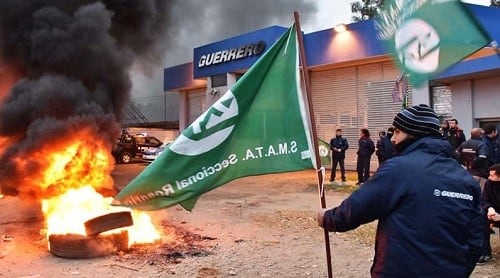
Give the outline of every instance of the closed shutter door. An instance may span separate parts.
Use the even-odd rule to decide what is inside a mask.
[[[346,153],[346,168],[352,170],[356,169],[358,142],[361,128],[368,128],[372,135],[372,140],[376,143],[378,136],[378,131],[385,130],[390,127],[395,114],[401,110],[402,102],[392,102],[392,91],[400,74],[398,70],[392,62],[384,62],[357,66],[320,71],[311,73],[311,81],[312,99],[319,138],[327,142],[334,136],[335,129],[341,128],[343,132],[343,137],[348,140],[350,148]],[[378,166],[377,158],[373,155],[371,169],[375,171]],[[411,94],[408,95],[411,104]]]
[[[369,88],[372,88],[374,83],[376,83],[383,79],[382,63],[377,63],[373,64],[363,65],[358,67],[358,94],[360,101],[359,100],[360,122],[360,128],[367,128],[370,132],[372,141],[376,144],[377,140],[377,131],[374,127],[370,125],[372,117],[373,118],[377,116],[372,114],[373,108],[372,110],[373,103],[370,101],[372,92]],[[372,155],[371,160],[370,170],[373,171],[377,169],[378,165],[378,161],[375,155]]]
[[[349,144],[350,148],[346,153],[346,168],[351,169],[356,166],[356,154],[358,131],[358,116],[357,105],[358,103],[356,91],[356,67],[343,68],[311,73],[311,81],[312,101],[314,108],[315,116],[319,138],[327,142],[335,135],[335,130],[340,127],[343,131],[343,137],[347,139]]]
[[[203,91],[199,91],[195,92],[190,92],[188,95],[188,125],[189,125],[195,120],[203,113],[205,106],[205,92]]]
[[[368,120],[368,126],[372,135],[372,139],[375,143],[380,139],[378,133],[382,131],[386,132],[388,128],[392,126],[393,119],[396,114],[401,111],[403,103],[400,99],[393,99],[393,92],[396,87],[396,82],[400,77],[400,73],[394,65],[393,63],[383,63],[381,65],[380,78],[374,79],[370,82],[366,84],[367,98],[368,108],[367,106]],[[401,92],[401,95],[407,94],[408,104],[411,105],[411,101],[410,86],[408,83],[405,90],[407,91]],[[377,156],[372,156],[372,167],[378,167]]]

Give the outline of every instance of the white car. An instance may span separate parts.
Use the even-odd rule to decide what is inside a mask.
[[[170,143],[167,143],[157,148],[153,148],[145,150],[142,157],[143,162],[150,163],[160,156],[163,151],[166,150],[169,144]]]

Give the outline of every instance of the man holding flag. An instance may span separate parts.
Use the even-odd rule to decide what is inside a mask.
[[[482,250],[482,217],[479,205],[481,192],[479,186],[472,176],[455,161],[451,147],[447,141],[441,139],[439,131],[440,121],[435,112],[427,105],[411,106],[397,114],[393,123],[395,130],[392,138],[398,155],[383,163],[373,177],[337,207],[319,212],[317,216],[318,224],[332,232],[345,232],[356,228],[361,225],[378,219],[374,258],[371,273],[372,277],[468,277],[474,268]]]
[[[403,109],[393,120],[395,130],[392,138],[398,155],[382,165],[370,180],[335,208],[318,212],[317,219],[319,225],[331,231],[342,232],[354,229],[363,224],[378,219],[375,249],[375,256],[371,270],[372,277],[468,277],[472,272],[481,252],[481,211],[479,207],[480,186],[453,158],[453,150],[447,141],[442,140],[439,132],[440,122],[436,113],[428,105],[419,105]],[[376,22],[380,39],[394,54],[395,60],[414,86],[419,86],[433,76],[481,48],[490,42],[484,31],[480,28],[458,0],[398,1],[386,2]]]

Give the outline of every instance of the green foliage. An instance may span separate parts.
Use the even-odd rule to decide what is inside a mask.
[[[383,0],[361,0],[363,1],[359,1],[351,2],[351,10],[353,14],[353,17],[352,17],[355,22],[365,20],[371,19],[375,17],[383,6],[383,5],[385,1]]]

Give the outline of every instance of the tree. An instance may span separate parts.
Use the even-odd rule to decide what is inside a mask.
[[[375,17],[383,6],[383,5],[385,1],[383,0],[361,0],[363,1],[359,1],[351,2],[351,10],[353,14],[353,17],[352,17],[355,22],[365,20],[371,19]]]

